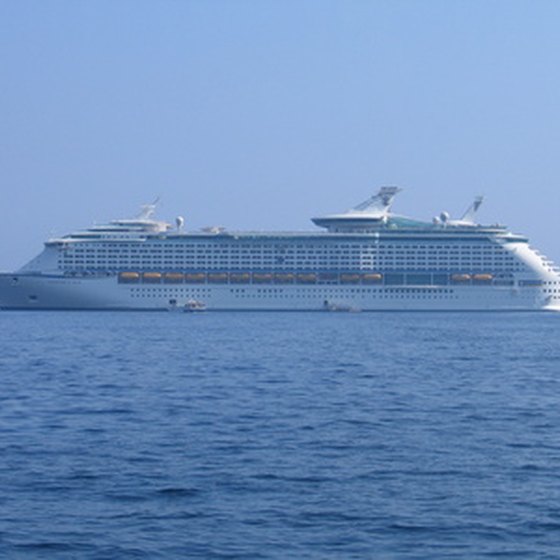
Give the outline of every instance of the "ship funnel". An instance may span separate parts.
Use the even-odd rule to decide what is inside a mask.
[[[483,201],[483,196],[476,196],[475,200],[467,210],[461,219],[461,222],[475,224],[475,217],[477,212]]]
[[[386,215],[389,211],[396,194],[402,190],[398,187],[392,186],[387,186],[381,188],[377,194],[353,208],[353,211],[361,212],[371,214],[378,214],[382,216]]]
[[[136,217],[140,220],[150,220],[153,216],[155,214],[156,208],[159,202],[160,198],[158,196],[154,201],[154,202],[150,204],[146,204],[141,206],[141,210]]]
[[[443,225],[457,227],[468,227],[468,228],[476,226],[475,218],[477,212],[483,201],[483,196],[478,196],[465,212],[461,219],[457,220],[451,219],[449,214],[446,212],[442,212],[440,215],[440,221]]]

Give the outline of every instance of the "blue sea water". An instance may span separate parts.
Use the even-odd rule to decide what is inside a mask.
[[[395,559],[560,558],[560,315],[531,313],[360,313],[90,313],[1,312],[0,323],[0,557],[16,559],[326,558]]]

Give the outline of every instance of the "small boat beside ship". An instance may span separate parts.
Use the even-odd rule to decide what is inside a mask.
[[[206,306],[203,302],[196,300],[193,299],[186,302],[183,308],[183,311],[189,313],[206,311],[207,307]]]

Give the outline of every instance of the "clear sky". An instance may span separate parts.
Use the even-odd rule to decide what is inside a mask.
[[[478,193],[487,196],[479,217],[484,223],[506,222],[514,231],[528,234],[536,247],[560,262],[560,1],[530,0],[377,0],[0,0],[0,270],[17,268],[41,250],[45,238],[109,219],[134,215],[141,204],[161,195],[160,216],[171,220],[184,214],[188,228],[220,224],[232,229],[309,229],[311,216],[344,210],[362,201],[383,184],[404,187],[393,210],[427,220],[444,209],[458,216]]]

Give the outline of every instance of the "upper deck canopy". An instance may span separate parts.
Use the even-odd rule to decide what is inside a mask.
[[[390,213],[390,209],[395,196],[402,189],[393,186],[389,187],[382,187],[377,194],[353,208],[343,213],[330,215],[311,219],[318,226],[327,228],[330,231],[350,231],[370,229],[375,229],[386,223]]]
[[[474,202],[467,210],[460,220],[451,220],[447,212],[443,212],[430,223],[392,214],[391,209],[394,198],[402,189],[393,186],[381,187],[380,191],[364,202],[345,212],[311,219],[315,224],[333,233],[374,231],[382,229],[413,228],[439,230],[443,228],[468,228],[481,227],[474,221],[476,213],[482,202],[482,197],[477,197]]]

